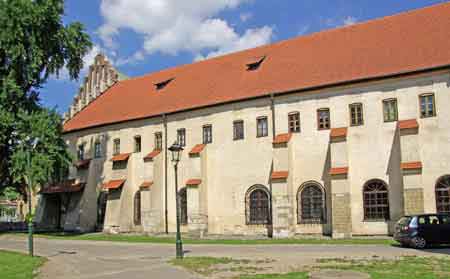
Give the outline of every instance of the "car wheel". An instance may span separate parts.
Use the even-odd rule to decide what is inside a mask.
[[[417,249],[421,249],[425,248],[427,244],[425,239],[421,237],[414,237],[412,240],[413,247]]]

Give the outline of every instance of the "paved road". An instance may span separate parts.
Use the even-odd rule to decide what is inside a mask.
[[[170,266],[166,261],[174,257],[174,245],[156,244],[144,244],[109,242],[58,240],[52,240],[37,238],[35,242],[35,253],[46,257],[50,260],[42,269],[41,278],[85,279],[92,278],[104,279],[123,278],[135,279],[147,278],[196,278],[198,277],[181,269]],[[336,258],[349,257],[364,258],[377,257],[392,258],[407,255],[418,255],[427,256],[450,255],[450,249],[438,249],[423,251],[386,246],[376,245],[285,245],[234,246],[228,245],[185,245],[186,256],[199,256],[230,257],[238,259],[276,259],[275,270],[282,272],[291,270],[300,265],[314,264],[317,258]],[[14,236],[2,236],[0,240],[0,249],[26,251],[26,239]]]

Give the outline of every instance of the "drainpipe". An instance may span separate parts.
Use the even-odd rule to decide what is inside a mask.
[[[276,136],[275,116],[275,110],[274,93],[270,93],[270,104],[272,123],[272,140],[274,140]],[[271,221],[270,228],[269,237],[273,237],[273,213],[272,186],[272,181],[270,178],[269,186],[270,198],[269,203],[270,201],[270,223]],[[273,171],[273,161],[272,163],[271,172]]]
[[[164,133],[164,172],[165,180],[164,178],[165,184],[165,188],[164,195],[165,201],[164,206],[164,210],[165,218],[164,216],[165,228],[165,233],[168,234],[168,157],[167,151],[168,145],[167,147],[168,142],[167,135],[167,117],[164,113],[162,116],[163,117]]]

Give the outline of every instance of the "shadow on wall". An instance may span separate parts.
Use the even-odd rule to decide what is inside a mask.
[[[397,126],[393,139],[388,165],[386,173],[388,176],[389,203],[390,207],[390,220],[388,223],[388,234],[390,235],[394,234],[395,224],[404,214],[404,189],[402,171],[400,167],[401,163],[401,155],[400,132]]]

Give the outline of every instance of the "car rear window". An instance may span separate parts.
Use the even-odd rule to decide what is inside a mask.
[[[412,217],[402,217],[398,222],[399,225],[405,226],[409,225],[410,221],[411,221]]]

